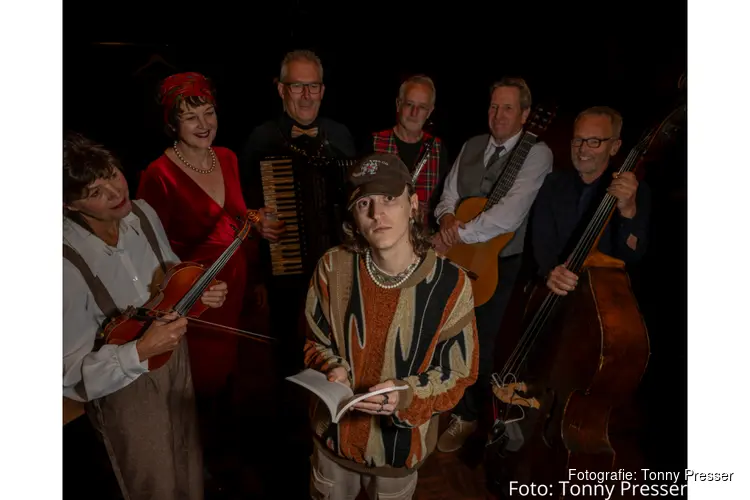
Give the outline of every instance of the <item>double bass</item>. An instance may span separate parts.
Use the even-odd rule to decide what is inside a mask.
[[[547,489],[540,496],[588,498],[603,498],[599,493],[586,497],[587,490],[571,490],[571,485],[592,487],[598,480],[569,475],[572,468],[582,473],[609,472],[615,468],[616,453],[610,442],[609,427],[612,412],[631,400],[645,372],[650,356],[649,336],[623,262],[598,251],[597,244],[615,209],[616,198],[606,193],[565,262],[567,268],[580,277],[576,289],[564,297],[551,292],[544,283],[537,284],[528,295],[521,338],[499,372],[492,375],[493,405],[496,413],[485,455],[487,467],[495,476],[490,478],[490,487],[509,497],[509,483],[546,485]],[[640,175],[645,155],[676,133],[685,117],[686,105],[680,104],[658,125],[647,132],[633,148],[619,170]],[[614,485],[618,491],[619,481],[610,480],[601,485]],[[561,483],[566,481],[568,488],[564,496]]]
[[[232,242],[213,264],[207,268],[200,264],[192,262],[182,262],[169,269],[159,286],[157,293],[141,307],[130,306],[119,315],[105,323],[102,333],[105,343],[110,344],[121,345],[140,338],[155,320],[171,311],[185,317],[191,322],[198,322],[226,332],[265,342],[273,341],[272,338],[238,329],[203,321],[198,318],[209,308],[200,301],[204,290],[218,283],[215,278],[249,235],[253,226],[259,219],[257,211],[249,210],[243,220],[238,217],[243,223]],[[147,360],[149,370],[153,371],[167,363],[173,354],[169,351],[152,357]]]

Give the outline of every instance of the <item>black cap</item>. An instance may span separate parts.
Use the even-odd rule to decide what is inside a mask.
[[[411,176],[408,169],[404,163],[397,155],[384,153],[375,153],[367,156],[352,166],[347,173],[347,180],[349,184],[349,192],[347,204],[349,210],[359,198],[372,195],[381,195],[400,196],[406,187],[413,184]]]

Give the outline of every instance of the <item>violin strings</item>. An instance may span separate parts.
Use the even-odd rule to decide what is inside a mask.
[[[175,309],[182,315],[186,314],[200,298],[208,285],[229,260],[241,242],[242,241],[236,238],[211,267],[205,271],[196,284],[178,303]]]
[[[236,247],[237,240],[235,240],[222,254],[212,266],[207,270],[203,274],[196,284],[185,297],[184,311],[180,311],[185,315],[193,306],[202,295],[208,285],[219,271],[225,264],[228,261],[227,254],[233,253],[234,247]]]
[[[228,261],[236,246],[237,240],[235,240],[212,266],[202,275],[197,284],[191,291],[187,309],[188,310],[199,300],[206,288]]]

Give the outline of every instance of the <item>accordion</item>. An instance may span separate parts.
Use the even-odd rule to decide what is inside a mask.
[[[286,232],[276,243],[270,243],[272,276],[293,275],[311,275],[318,261],[328,249],[340,244],[343,232],[342,227],[345,205],[345,170],[357,160],[332,159],[327,161],[314,160],[301,156],[276,156],[264,158],[260,163],[261,181],[265,206],[274,209],[279,220],[285,222]]]

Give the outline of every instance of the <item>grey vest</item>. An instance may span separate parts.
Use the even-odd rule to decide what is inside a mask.
[[[490,138],[490,134],[483,134],[469,139],[466,143],[459,163],[457,185],[458,197],[462,200],[469,197],[488,197],[497,180],[500,176],[511,155],[508,151],[490,169],[486,169],[484,163],[484,154]],[[521,253],[524,247],[524,241],[528,220],[528,214],[515,233],[514,236],[501,252],[499,257],[505,257]]]

